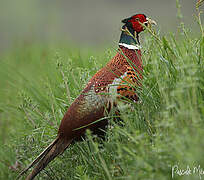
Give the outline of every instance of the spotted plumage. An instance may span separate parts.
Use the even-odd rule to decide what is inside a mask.
[[[137,89],[141,84],[143,68],[139,40],[139,33],[144,30],[144,26],[154,22],[142,14],[138,14],[129,18],[122,20],[123,24],[118,51],[114,57],[101,69],[91,78],[87,85],[81,93],[75,100],[68,109],[61,122],[56,139],[19,175],[24,174],[27,170],[36,165],[32,172],[26,179],[29,180],[33,179],[41,170],[45,168],[47,164],[64,151],[70,144],[80,140],[84,137],[86,129],[90,129],[95,134],[100,135],[104,135],[104,130],[108,123],[108,118],[105,118],[114,106],[117,106],[117,101],[121,100],[121,98],[127,98],[134,101],[138,101]],[[115,113],[118,114],[119,110]]]
[[[127,67],[126,75],[122,80],[121,78],[121,82],[117,87],[117,93],[119,94],[118,99],[122,99],[126,98],[135,101],[135,102],[139,100],[139,98],[136,92],[137,91],[136,87],[141,86],[141,84],[140,82],[142,78],[141,76],[139,77],[135,70],[132,67],[128,66]]]

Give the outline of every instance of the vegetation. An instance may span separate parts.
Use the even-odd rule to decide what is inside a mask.
[[[106,140],[102,143],[87,132],[87,140],[73,145],[61,156],[51,163],[36,179],[81,179],[85,180],[112,179],[172,179],[172,167],[177,164],[180,169],[199,167],[204,170],[204,160],[203,155],[204,143],[203,139],[204,133],[204,38],[202,33],[196,37],[192,37],[193,31],[185,28],[181,22],[177,34],[170,33],[162,37],[158,34],[153,33],[144,35],[143,50],[144,74],[143,87],[140,92],[141,103],[137,104],[132,103],[130,108],[125,108],[121,116],[124,121],[124,126],[120,126],[114,123],[110,116],[111,128],[107,130]],[[93,74],[115,55],[116,49],[112,48],[102,52],[96,52],[85,49],[79,49],[67,46],[58,46],[58,48],[51,48],[45,45],[25,45],[20,48],[16,48],[0,58],[0,140],[0,179],[14,179],[22,168],[26,166],[55,138],[59,124],[66,110],[84,87]],[[200,179],[199,172],[181,176],[175,173],[173,179]]]

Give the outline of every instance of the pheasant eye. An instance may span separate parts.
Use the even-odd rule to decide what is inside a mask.
[[[141,19],[137,18],[134,20],[138,21]]]

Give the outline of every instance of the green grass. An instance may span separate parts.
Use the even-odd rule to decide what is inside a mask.
[[[81,179],[85,180],[112,179],[172,179],[171,175],[172,166],[178,164],[180,169],[186,169],[189,164],[190,169],[199,166],[204,169],[203,151],[204,147],[204,68],[204,38],[200,36],[192,37],[192,30],[182,29],[176,35],[171,33],[158,39],[145,33],[143,43],[144,80],[140,96],[142,103],[138,104],[131,104],[132,108],[125,108],[121,116],[124,121],[124,127],[118,126],[110,117],[110,122],[114,126],[107,131],[106,140],[102,144],[97,141],[93,141],[93,137],[89,133],[86,141],[73,145],[61,156],[55,159],[45,170],[40,173],[36,179]],[[69,106],[80,93],[94,73],[108,62],[115,55],[116,50],[112,48],[102,52],[83,48],[78,49],[66,45],[54,47],[35,45],[26,45],[15,49],[0,58],[0,160],[0,179],[14,179],[22,168],[26,167],[56,136],[58,127],[63,116]],[[188,176],[181,176],[175,175],[174,179],[199,179],[198,172]],[[14,167],[16,161],[20,163],[20,167]]]

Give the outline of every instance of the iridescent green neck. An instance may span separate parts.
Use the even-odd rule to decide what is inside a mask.
[[[136,41],[138,41],[138,37],[135,37],[134,39],[134,30],[132,28],[128,28],[125,26],[123,26],[122,29],[123,29],[120,37],[119,44],[122,44],[120,43],[130,45],[134,45],[138,46],[139,44],[140,43]],[[126,29],[129,31],[128,33],[126,30]]]

